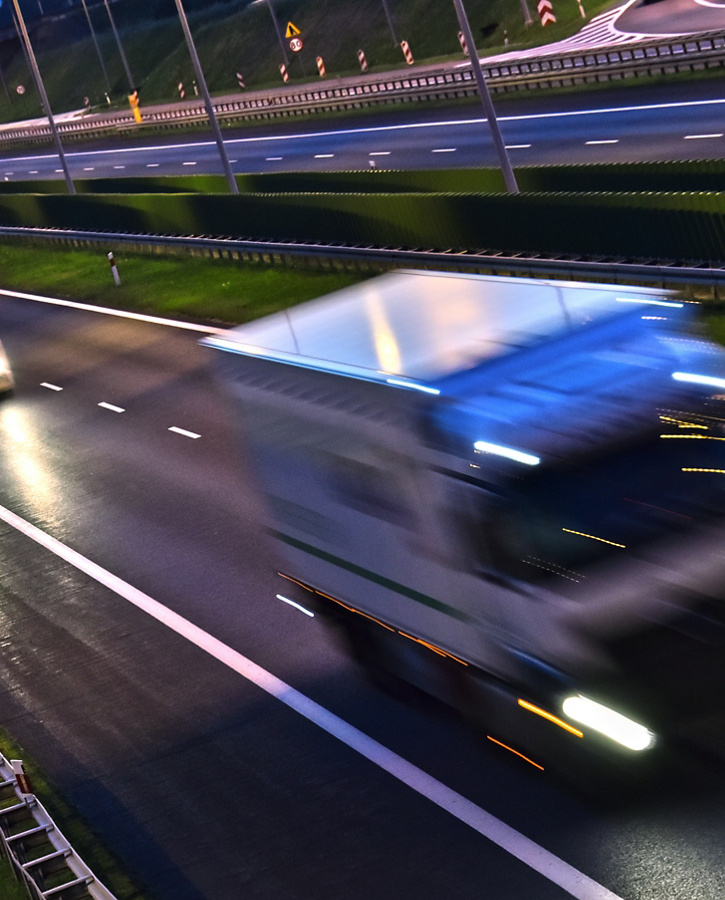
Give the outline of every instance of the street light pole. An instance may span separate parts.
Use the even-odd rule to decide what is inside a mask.
[[[37,63],[29,38],[25,23],[18,0],[13,0],[16,16],[16,20],[19,26],[27,57],[32,72],[45,114],[47,116],[55,144],[64,174],[69,193],[74,195],[76,191],[67,163],[60,139],[59,133],[55,122]]]
[[[525,21],[525,24],[528,28],[533,22],[533,20],[526,0],[520,0]]]
[[[469,54],[473,72],[497,153],[507,189],[512,193],[519,193],[518,187],[498,124],[494,107],[482,69],[467,16],[461,0],[453,0],[459,22],[459,26],[469,49]]]
[[[394,20],[388,4],[388,0],[381,0],[384,9],[388,24],[392,37],[394,46],[398,46],[400,42],[399,41],[396,32]]]
[[[271,14],[275,29],[283,56],[284,63],[286,68],[289,69],[290,65],[286,47],[278,20],[272,4],[272,0],[267,0],[267,4]]]
[[[111,87],[106,68],[104,62],[88,10],[86,0],[81,0],[92,38],[99,61],[103,74],[108,94],[109,92],[110,95]]]
[[[215,139],[226,178],[231,194],[239,194],[238,187],[231,168],[206,82],[181,0],[175,0],[181,24],[197,78],[198,86],[202,94],[207,112]]]
[[[110,22],[112,30],[118,49],[130,88],[130,93],[134,94],[135,88],[135,84],[130,69],[111,10],[109,4],[108,0],[104,0],[105,5]]]

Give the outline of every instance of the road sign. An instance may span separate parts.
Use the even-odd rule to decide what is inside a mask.
[[[300,30],[289,20],[286,28],[285,37],[289,39],[290,38],[301,34]]]
[[[556,23],[556,17],[553,10],[553,6],[550,0],[539,0],[538,6],[538,10],[540,17],[542,26],[547,26],[545,25]]]
[[[301,39],[297,37],[293,37],[289,42],[289,48],[294,52],[298,52],[303,48],[303,43]]]

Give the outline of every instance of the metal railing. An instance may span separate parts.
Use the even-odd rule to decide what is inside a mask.
[[[55,824],[45,808],[35,796],[21,792],[11,763],[0,753],[0,851],[5,854],[17,879],[26,889],[31,900],[115,900],[114,896],[96,877],[74,850],[70,843]]]
[[[492,92],[525,91],[700,70],[722,66],[725,62],[725,30],[691,37],[662,39],[634,44],[572,51],[483,64],[484,72]],[[430,68],[424,67],[384,75],[374,74],[322,80],[315,83],[217,98],[214,102],[215,113],[222,122],[231,123],[367,108],[389,103],[422,102],[472,97],[477,91],[469,63]],[[62,138],[85,138],[122,132],[182,128],[205,121],[207,116],[200,100],[143,108],[143,124],[135,123],[129,111],[89,115],[76,120],[57,122]],[[51,136],[49,125],[38,124],[5,128],[0,133],[0,146],[47,141]]]
[[[587,280],[603,280],[622,283],[655,283],[661,285],[707,287],[716,298],[725,284],[725,268],[703,264],[687,266],[661,261],[635,262],[611,259],[587,259],[562,256],[550,257],[527,254],[506,255],[494,251],[448,252],[390,247],[360,246],[246,240],[220,237],[183,235],[155,235],[136,233],[113,233],[51,228],[0,227],[0,236],[42,241],[53,241],[74,246],[115,244],[137,252],[192,252],[213,257],[235,259],[257,263],[296,266],[305,261],[314,266],[341,266],[365,271],[398,267],[433,268],[439,270],[470,271],[512,275]]]

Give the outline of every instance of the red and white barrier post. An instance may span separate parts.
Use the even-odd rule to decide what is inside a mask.
[[[289,76],[287,68],[284,64],[280,64],[279,68],[282,78],[285,83],[289,81]]]
[[[323,58],[317,55],[316,60],[317,67],[320,77],[324,77],[326,73]]]
[[[407,64],[411,66],[414,62],[414,59],[408,43],[407,41],[403,40],[400,44],[402,50]]]
[[[557,21],[553,10],[553,6],[551,0],[539,0],[538,5],[538,10],[542,26],[555,23]]]
[[[365,55],[364,51],[361,49],[357,51],[357,55],[358,59],[362,72],[366,72],[368,69],[368,64]]]
[[[467,44],[463,34],[460,30],[458,33],[458,38],[463,52],[465,56],[469,56],[469,52]]]

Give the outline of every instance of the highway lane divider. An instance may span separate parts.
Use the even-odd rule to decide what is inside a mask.
[[[512,256],[519,254],[596,258],[622,262],[721,266],[725,263],[725,193],[711,192],[650,193],[632,192],[533,192],[514,195],[491,193],[344,193],[212,194],[62,195],[0,195],[0,226],[7,228],[59,229],[150,235],[223,237],[252,241],[378,247],[457,253],[487,251]]]
[[[19,760],[8,761],[0,752],[0,846],[11,866],[17,880],[25,887],[31,900],[116,900],[114,896],[78,855],[32,790],[32,786]]]
[[[725,184],[725,159],[516,166],[516,176],[520,191],[579,192],[691,192],[695,191],[720,192]],[[417,170],[371,169],[366,170],[254,173],[236,174],[235,179],[240,193],[505,193],[506,187],[500,168],[427,169]],[[224,175],[199,175],[132,177],[101,177],[74,180],[77,194],[227,193],[227,183]],[[8,194],[68,194],[63,179],[28,179],[0,182],[0,196]]]

